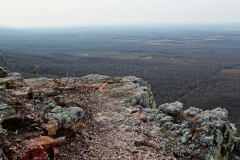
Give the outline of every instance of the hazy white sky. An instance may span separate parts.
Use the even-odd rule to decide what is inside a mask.
[[[240,23],[240,0],[0,0],[0,26],[21,27],[45,27],[68,26],[95,25],[116,24],[128,24],[151,23],[157,24],[160,23],[233,23]]]

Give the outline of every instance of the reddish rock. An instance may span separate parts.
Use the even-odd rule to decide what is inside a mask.
[[[54,150],[54,139],[47,136],[41,136],[43,137],[32,139],[34,140],[30,140],[27,145],[28,150],[24,150],[22,154],[23,159],[25,160],[29,159],[38,160],[44,160],[47,155],[49,155],[46,153],[53,152]]]
[[[24,83],[22,82],[13,81],[9,81],[9,83],[8,81],[6,85],[8,89],[13,89],[19,87],[23,87],[24,85]]]
[[[55,148],[54,149],[54,155],[55,155],[59,154],[59,150]]]
[[[90,87],[99,87],[99,90],[103,90],[108,84],[109,83],[86,83],[88,82],[82,84],[85,86]]]
[[[17,160],[17,156],[16,155],[12,155],[14,156],[11,156],[11,159],[13,160]]]
[[[47,154],[45,150],[42,146],[38,145],[36,146],[35,147],[31,149],[31,156],[33,160],[43,160],[45,156],[46,158]]]
[[[46,151],[52,151],[54,147],[54,139],[50,137],[46,136],[43,136],[39,138],[36,138],[30,141],[30,143],[28,143],[28,145],[30,149],[35,148],[35,146],[39,146],[38,145],[43,147]]]
[[[31,156],[31,152],[29,148],[28,150],[23,150],[22,153],[22,159],[25,160],[29,160]]]

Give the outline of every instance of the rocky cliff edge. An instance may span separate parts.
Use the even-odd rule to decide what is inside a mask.
[[[27,160],[32,159],[36,160],[55,159],[142,159],[197,159],[216,160],[239,159],[240,150],[239,149],[240,140],[237,136],[237,131],[234,125],[228,121],[228,111],[222,108],[218,108],[204,111],[198,108],[193,107],[183,110],[183,104],[179,102],[168,103],[157,106],[153,97],[150,85],[147,82],[133,76],[111,78],[111,77],[99,75],[89,75],[84,77],[47,79],[47,78],[24,79],[17,73],[9,73],[0,67],[0,159],[20,159]]]

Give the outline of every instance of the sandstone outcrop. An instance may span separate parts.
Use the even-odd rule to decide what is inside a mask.
[[[240,140],[237,136],[237,130],[234,125],[228,121],[228,110],[220,108],[204,111],[198,108],[193,107],[183,110],[183,104],[179,102],[168,103],[157,106],[155,101],[149,84],[141,79],[133,76],[119,77],[114,78],[95,74],[83,77],[65,78],[59,79],[63,85],[59,85],[53,79],[41,78],[24,80],[18,73],[7,73],[1,68],[0,73],[1,76],[0,81],[1,88],[0,93],[0,159],[36,159],[40,160],[47,159],[95,159],[99,158],[106,159],[194,159],[218,160],[239,159],[240,150],[239,149]]]
[[[101,84],[101,87],[100,87],[105,94],[111,96],[109,97],[117,98],[121,98],[123,101],[128,102],[134,105],[138,104],[144,107],[152,108],[156,108],[156,103],[154,99],[153,94],[151,90],[151,86],[145,81],[144,81],[140,78],[138,78],[133,76],[121,77],[117,77],[113,78],[106,76],[98,75],[94,74],[96,75],[90,75],[80,78],[80,82],[84,82],[88,84]]]

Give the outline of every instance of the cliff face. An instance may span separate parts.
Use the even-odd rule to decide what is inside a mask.
[[[49,79],[45,78],[29,79],[24,80],[18,73],[8,73],[1,68],[0,73],[0,115],[0,159],[82,159],[92,159],[96,158],[109,159],[207,159],[223,160],[232,159],[238,159],[239,149],[239,139],[236,135],[237,132],[235,126],[228,121],[228,113],[226,109],[219,108],[204,111],[200,109],[192,107],[183,111],[183,104],[179,102],[169,103],[156,106],[150,86],[147,82],[133,76],[112,78],[107,76],[97,75],[89,75],[84,77],[70,78],[61,78]]]

